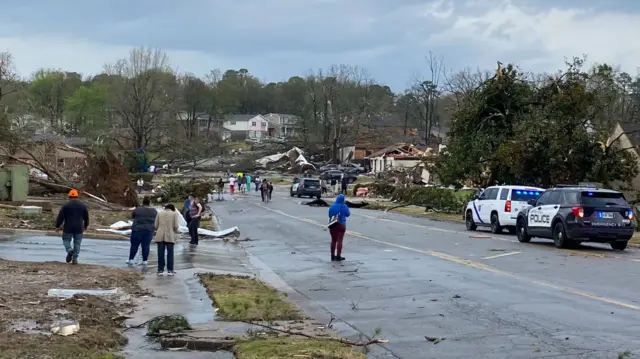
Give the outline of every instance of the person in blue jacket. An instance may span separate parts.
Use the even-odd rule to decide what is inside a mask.
[[[350,211],[348,207],[345,203],[345,197],[343,194],[339,194],[336,199],[336,200],[329,208],[328,214],[329,218],[329,230],[331,237],[331,261],[342,261],[346,259],[341,256],[344,236],[346,231],[346,225],[347,219],[350,215]]]

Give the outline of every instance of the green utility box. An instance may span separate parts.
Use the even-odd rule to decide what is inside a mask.
[[[23,202],[27,200],[29,184],[29,168],[25,165],[10,165],[0,169],[0,200],[5,201],[12,201]]]

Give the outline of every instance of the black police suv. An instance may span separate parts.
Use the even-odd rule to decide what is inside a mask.
[[[549,189],[543,193],[540,197],[529,202],[530,207],[521,210],[517,217],[516,226],[517,237],[520,242],[529,242],[532,237],[553,239],[556,247],[564,248],[576,245],[583,242],[609,243],[613,249],[621,250],[625,249],[634,232],[635,221],[632,208],[621,193],[613,190],[574,185],[564,185]]]

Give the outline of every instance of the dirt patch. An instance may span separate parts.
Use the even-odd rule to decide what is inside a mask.
[[[0,326],[0,359],[27,358],[68,358],[113,359],[121,357],[113,354],[126,343],[126,339],[122,334],[120,329],[126,315],[134,309],[130,295],[139,295],[144,293],[138,285],[141,274],[130,270],[88,265],[71,265],[53,262],[39,263],[0,260]],[[88,295],[77,295],[72,298],[64,300],[47,296],[48,290],[53,288],[74,289],[105,289],[118,288],[129,295],[110,297],[100,297]],[[54,323],[68,320],[80,322],[80,331],[67,337],[50,334],[50,328]]]
[[[224,319],[229,320],[251,321],[272,320],[299,320],[305,317],[302,312],[287,300],[286,296],[273,289],[255,278],[226,275],[202,274],[200,279],[208,294],[218,309],[218,314],[222,315]]]
[[[349,346],[335,341],[306,339],[284,338],[278,338],[276,339],[254,340],[237,343],[234,349],[235,354],[238,359],[256,359],[279,358],[309,358],[332,359],[366,359],[367,355],[353,349]]]

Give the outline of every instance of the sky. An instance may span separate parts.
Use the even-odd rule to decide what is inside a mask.
[[[104,65],[127,57],[131,49],[142,46],[161,49],[167,53],[174,69],[202,76],[214,69],[247,69],[263,81],[281,81],[335,64],[348,64],[365,69],[376,81],[390,86],[395,91],[401,91],[417,79],[431,77],[425,58],[430,52],[444,60],[447,73],[467,69],[495,69],[497,61],[518,64],[522,69],[540,72],[554,72],[563,67],[565,59],[586,54],[589,62],[617,64],[623,70],[635,74],[640,62],[640,47],[634,36],[640,32],[640,2],[628,0],[358,0],[30,0],[4,2],[0,16],[0,50],[12,53],[16,69],[21,76],[27,77],[40,68],[62,69],[90,76],[101,72]]]

